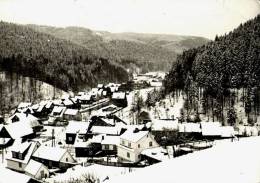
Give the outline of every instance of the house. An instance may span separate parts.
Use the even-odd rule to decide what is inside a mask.
[[[82,120],[82,116],[80,112],[78,111],[80,110],[74,109],[66,109],[63,115],[63,120],[70,121],[68,120],[72,120],[81,121]]]
[[[33,130],[35,132],[39,132],[43,127],[41,124],[40,126],[39,119],[34,116],[30,114],[22,113],[16,113],[10,117],[7,121],[9,123],[13,123],[20,122],[25,124],[25,123],[30,126]]]
[[[28,164],[25,168],[25,174],[33,178],[40,180],[44,178],[48,178],[50,173],[49,172],[48,168],[46,166],[39,162],[32,160],[30,160]]]
[[[32,128],[28,123],[19,122],[15,122],[8,125],[5,125],[1,127],[1,124],[0,127],[0,141],[2,145],[2,147],[6,147],[12,145],[13,142],[18,139],[18,140],[21,139],[24,141],[27,139],[31,139],[35,137],[35,133]]]
[[[127,130],[127,131],[123,133],[120,137],[120,145],[118,145],[118,150],[117,155],[119,159],[119,161],[125,161],[134,163],[138,163],[141,159],[141,152],[146,149],[157,147],[159,147],[159,145],[154,139],[154,138],[149,131],[142,131],[130,129]]]
[[[126,107],[127,105],[127,100],[126,93],[124,92],[114,92],[112,95],[112,103],[117,106],[120,107]]]
[[[86,94],[82,95],[78,97],[81,104],[85,105],[86,104],[91,104],[95,101],[93,96],[89,94]]]
[[[54,106],[54,107],[50,115],[50,116],[54,116],[57,117],[62,118],[64,113],[67,108],[62,106]]]
[[[67,127],[66,128],[66,144],[74,144],[75,140],[77,135],[83,137],[81,138],[85,138],[85,137],[89,129],[89,124],[91,123],[87,122],[71,121],[69,121],[69,123]]]
[[[34,152],[34,153],[32,157],[34,160],[42,163],[49,168],[54,168],[66,169],[75,165],[76,163],[76,161],[68,151],[69,150],[57,147],[50,147],[42,145]]]
[[[152,131],[166,131],[164,130],[171,131],[177,131],[178,129],[178,120],[176,119],[153,119],[152,122]]]
[[[74,102],[69,98],[65,98],[67,99],[62,99],[62,100],[61,104],[67,108],[76,108],[76,106]]]
[[[37,118],[31,114],[25,113],[16,113],[13,115],[9,118],[8,117],[7,123],[12,123],[22,121],[28,121],[30,123],[34,123],[38,122],[38,118]]]
[[[90,157],[97,156],[95,155],[99,152],[101,152],[101,147],[100,143],[101,141],[101,137],[97,137],[99,138],[98,140],[95,136],[94,139],[88,140],[90,141],[86,141],[83,139],[79,139],[77,135],[74,145],[75,149],[75,153],[76,157]]]
[[[6,158],[7,164],[7,168],[20,172],[24,172],[25,170],[25,168],[28,164],[30,160],[32,155],[40,145],[39,143],[33,142],[26,142],[22,143],[18,141],[19,142],[15,142],[13,146],[10,149],[10,153],[6,155],[8,156]]]
[[[201,130],[202,136],[207,137],[215,138],[217,137],[221,137],[221,123],[219,122],[200,122],[201,128]]]
[[[106,154],[117,154],[117,148],[120,143],[120,137],[118,136],[112,136],[104,135],[102,136],[101,147],[102,151]]]

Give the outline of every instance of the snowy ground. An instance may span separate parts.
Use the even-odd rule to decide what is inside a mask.
[[[114,177],[109,180],[110,183],[135,182],[139,182],[143,180],[150,183],[173,183],[171,182],[180,183],[188,183],[192,182],[207,183],[260,183],[260,137],[250,137],[242,139],[238,141],[232,142],[228,140],[217,142],[215,146],[212,148],[196,152],[176,158],[170,160],[165,162],[159,163],[143,169],[138,170],[130,174],[122,176]]]
[[[52,183],[56,181],[57,182],[59,182],[64,181],[62,182],[68,181],[72,179],[76,179],[81,177],[84,175],[88,174],[92,175],[96,178],[98,178],[102,183],[108,176],[110,180],[111,176],[112,177],[118,176],[123,174],[127,174],[130,172],[134,171],[136,170],[132,168],[118,167],[106,166],[94,164],[86,167],[84,167],[80,165],[78,165],[72,168],[68,169],[66,173],[60,174],[54,177],[48,179],[45,181]]]

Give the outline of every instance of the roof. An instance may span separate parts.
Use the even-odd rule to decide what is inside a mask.
[[[157,160],[160,161],[169,160],[170,158],[167,152],[167,150],[161,147],[156,147],[154,148],[146,149],[141,152],[141,154]]]
[[[69,99],[65,99],[63,102],[64,105],[67,106],[75,104]]]
[[[33,153],[37,145],[37,143],[35,142],[26,142],[22,143],[18,142],[14,142],[16,143],[11,147],[11,150],[7,155],[6,159],[9,160],[20,162],[26,164],[28,164],[29,160],[30,160]],[[20,153],[24,152],[24,151],[29,148],[28,152],[26,154],[24,159],[22,161],[21,159],[13,158],[12,155],[11,151],[20,152]]]
[[[79,97],[80,100],[84,100],[88,101],[92,99],[91,98],[92,96],[88,94],[86,94]]]
[[[67,150],[62,148],[56,147],[50,147],[42,145],[35,151],[36,152],[32,155],[35,157],[43,159],[50,160],[54,161],[59,162],[64,155],[67,151]]]
[[[88,127],[89,129],[89,124],[91,123],[87,122],[83,122],[73,121],[69,121],[69,123],[67,127],[66,128],[66,133],[74,133],[72,134],[76,133],[83,134],[87,133]]]
[[[28,135],[33,134],[33,130],[29,124],[28,123],[20,122],[16,122],[5,126],[6,129],[10,135],[13,139],[17,139]]]
[[[102,135],[104,136],[104,140],[101,141],[101,144],[108,145],[119,145],[120,143],[120,137],[118,136],[112,136]]]
[[[54,106],[52,113],[60,113],[66,109],[66,107],[58,106]]]
[[[64,114],[69,115],[73,115],[73,116],[78,114],[79,110],[75,109],[66,109],[66,112],[65,110]]]
[[[201,124],[202,135],[205,136],[220,136],[221,134],[221,124],[218,122],[203,122],[199,123]]]
[[[121,127],[116,127],[118,126],[113,127],[112,125],[112,127],[108,126],[93,126],[90,131],[94,134],[103,134],[116,135],[120,135],[120,133],[122,129]]]
[[[35,176],[43,165],[45,167],[42,163],[35,161],[31,159],[28,164],[25,168],[25,172],[26,172],[34,176]]]
[[[155,119],[157,120],[152,120],[152,130],[157,131],[162,131],[166,129],[171,130],[178,130],[178,120],[163,120]]]
[[[104,84],[98,84],[97,87],[99,88],[103,88]]]
[[[187,132],[185,133],[189,132],[188,133],[192,132],[201,133],[201,130],[200,123],[193,123],[189,122],[187,123],[183,123],[179,124],[179,132]]]
[[[26,102],[21,102],[18,106],[17,108],[24,108],[28,107],[32,105],[32,103]]]
[[[112,99],[125,99],[126,97],[126,93],[124,92],[114,92],[112,96]]]
[[[19,113],[15,113],[15,114],[11,116],[8,120],[9,123],[11,123],[12,117],[13,119],[16,115],[18,117],[20,122],[24,122],[25,124],[25,122],[29,123],[32,127],[39,125],[38,120],[38,118],[37,118],[31,114]]]
[[[134,134],[134,130],[130,129],[129,129],[121,135],[120,138],[123,139],[133,142],[137,142],[149,134],[149,131],[139,131],[135,133]]]

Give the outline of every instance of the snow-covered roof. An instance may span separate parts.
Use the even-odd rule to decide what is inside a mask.
[[[76,133],[83,134],[87,133],[88,127],[89,129],[89,124],[91,123],[87,122],[83,122],[73,121],[69,121],[69,123],[67,127],[66,128],[66,133],[74,133],[72,134]]]
[[[182,123],[178,125],[179,131],[180,132],[185,132],[187,133],[192,132],[201,133],[200,123],[192,123],[188,122],[190,123]]]
[[[63,102],[64,105],[67,106],[73,105],[74,103],[68,98],[69,99],[65,99]]]
[[[108,145],[119,145],[120,143],[120,137],[118,136],[110,136],[104,135],[104,140],[101,141],[101,144]]]
[[[62,148],[56,147],[50,147],[42,145],[34,152],[33,156],[39,158],[43,159],[50,160],[54,161],[59,162],[67,151],[67,150]]]
[[[112,95],[112,99],[125,99],[126,95],[126,93],[124,92],[114,92]]]
[[[201,127],[202,135],[205,136],[221,136],[221,123],[217,122],[201,122],[200,125],[201,123]]]
[[[221,128],[220,126],[221,136],[222,137],[231,137],[235,136],[235,131],[233,126],[222,126]]]
[[[104,84],[99,84],[98,83],[97,88],[103,88]]]
[[[93,126],[90,131],[94,134],[101,134],[116,135],[120,135],[120,133],[122,129],[121,127],[116,127],[118,126],[113,127],[107,126]]]
[[[169,130],[178,130],[178,120],[166,120],[154,119],[156,120],[152,120],[152,130],[157,131],[162,131],[166,129]]]
[[[88,94],[84,95],[83,95],[79,97],[80,100],[84,100],[87,101],[91,100],[91,98],[92,96]]]
[[[161,147],[154,147],[156,148],[151,148],[143,150],[141,153],[142,155],[146,155],[146,156],[150,157],[159,161],[169,160],[170,158],[166,150],[167,149],[165,149]]]
[[[54,106],[52,113],[61,113],[61,112],[66,110],[66,107],[58,106]]]
[[[50,108],[53,103],[53,101],[48,101],[45,107],[48,109]]]
[[[32,105],[32,103],[28,102],[21,102],[18,106],[17,108],[19,109],[28,107]]]
[[[37,118],[31,114],[20,113],[16,113],[10,117],[7,121],[9,122],[7,123],[11,123],[11,120],[15,117],[16,117],[20,120],[19,121],[23,122],[27,122],[31,123],[38,122],[38,118]]]
[[[66,109],[66,112],[65,110],[64,114],[69,115],[73,115],[73,116],[77,115],[79,111],[76,109]]]
[[[20,122],[14,122],[16,123],[12,123],[5,126],[6,129],[10,135],[13,139],[17,139],[28,135],[33,134],[33,130],[29,124],[28,123]]]
[[[9,160],[20,162],[26,164],[28,164],[29,160],[30,160],[33,153],[37,145],[37,142],[26,142],[22,143],[19,141],[15,141],[14,145],[11,147],[10,151],[7,155],[6,159]],[[26,154],[24,158],[24,159],[13,158],[11,153],[12,151],[21,153],[25,153],[23,152],[28,149],[29,147],[29,149]]]
[[[25,172],[29,173],[31,175],[35,176],[38,172],[42,166],[44,166],[42,163],[35,161],[31,159],[28,164],[25,168]]]
[[[127,130],[127,131],[123,133],[120,137],[121,139],[125,139],[125,140],[133,142],[137,142],[149,134],[149,131],[142,131],[134,132],[134,130],[130,129]]]

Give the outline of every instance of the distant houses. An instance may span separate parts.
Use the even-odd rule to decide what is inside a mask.
[[[112,94],[112,103],[117,106],[120,107],[126,107],[127,105],[127,97],[125,92],[116,92]]]
[[[89,130],[90,124],[89,122],[70,121],[69,122],[69,123],[67,127],[66,128],[66,144],[74,144],[77,136],[80,138],[84,139],[86,138],[86,134],[87,134]]]

